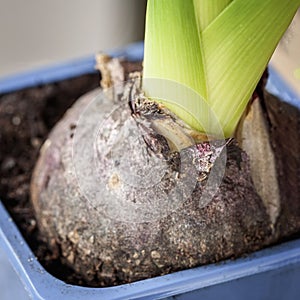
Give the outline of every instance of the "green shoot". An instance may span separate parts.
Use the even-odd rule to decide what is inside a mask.
[[[232,136],[243,112],[277,44],[290,23],[300,4],[300,0],[248,0],[148,0],[145,39],[144,74],[143,86],[147,93],[165,105],[193,128],[202,132],[207,130],[209,121],[207,110],[202,108],[206,105],[210,108],[221,125],[225,137]],[[171,80],[183,87],[182,91],[177,90],[177,100],[166,96],[166,82]],[[186,87],[192,89],[200,97],[186,97]],[[161,79],[161,84],[152,84],[151,78]]]

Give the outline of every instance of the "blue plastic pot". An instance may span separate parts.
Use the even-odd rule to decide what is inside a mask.
[[[53,277],[41,266],[28,246],[2,204],[0,202],[0,247],[4,252],[24,285],[27,292],[32,299],[165,299],[236,299],[300,299],[300,239],[289,242],[254,253],[244,258],[196,268],[120,286],[105,288],[88,288],[69,285]],[[89,58],[75,61],[34,72],[23,74],[0,80],[0,94],[31,86],[39,85],[94,72],[94,58]],[[288,102],[299,105],[300,101],[276,73],[272,69],[267,87],[270,92]],[[142,59],[143,53],[143,45],[139,43],[113,53],[115,55],[121,55],[133,60]]]

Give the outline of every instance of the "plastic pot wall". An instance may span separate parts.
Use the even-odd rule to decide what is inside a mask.
[[[252,254],[244,258],[196,268],[120,286],[105,288],[88,288],[69,285],[55,278],[46,271],[37,260],[4,207],[0,202],[0,247],[5,253],[13,267],[19,276],[31,299],[166,299],[244,299],[298,299],[300,292],[299,280],[300,276],[300,239],[272,247]],[[23,88],[43,84],[94,72],[94,57],[88,58],[65,63],[40,70],[0,80],[0,94],[14,91]],[[271,67],[269,81],[267,87],[270,92],[284,100],[299,106],[299,100]],[[122,55],[131,60],[141,60],[143,56],[143,43],[138,43],[112,53],[116,56]]]

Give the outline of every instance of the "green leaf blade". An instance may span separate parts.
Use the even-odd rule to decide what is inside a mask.
[[[286,1],[278,0],[255,0],[249,1],[239,0],[235,0],[204,30],[202,35],[205,58],[208,93],[208,101],[214,111],[218,117],[224,130],[226,136],[231,136],[234,131],[241,116],[275,48],[286,29],[290,23],[299,5],[299,0]]]
[[[176,81],[188,86],[198,92],[204,97],[206,97],[206,87],[203,62],[194,12],[193,0],[188,0],[184,1],[180,0],[149,0],[147,8],[146,28],[145,37],[144,70],[144,77],[153,78],[162,78]]]

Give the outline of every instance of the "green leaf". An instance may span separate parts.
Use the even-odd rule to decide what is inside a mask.
[[[144,70],[144,76],[151,78],[163,78],[176,81],[188,86],[200,93],[204,97],[206,97],[206,87],[205,80],[200,80],[200,78],[205,79],[203,61],[201,54],[201,47],[196,24],[193,1],[171,0],[164,1],[158,0],[149,0],[147,7],[147,15],[145,37]]]
[[[208,100],[211,107],[219,119],[224,130],[226,136],[230,136],[234,131],[239,120],[280,39],[291,21],[296,11],[300,4],[300,0],[281,1],[283,0],[253,0],[249,1],[241,0],[235,0],[202,32],[202,43],[204,48],[206,69],[206,76],[208,91]]]
[[[207,90],[204,69],[201,43],[198,32],[193,1],[171,0],[162,1],[160,0],[150,0],[147,5],[145,41],[143,81],[143,86],[148,95],[163,103],[176,114],[192,127],[200,131],[204,131],[199,116],[203,115],[207,118],[203,111],[201,102],[207,98]],[[175,94],[168,88],[171,82],[177,83],[176,88],[176,99],[172,96]],[[186,89],[188,87],[197,93],[201,101],[196,100],[196,95]],[[146,80],[151,78],[156,79],[161,79],[161,81],[151,80]],[[188,95],[193,94],[192,100]]]

